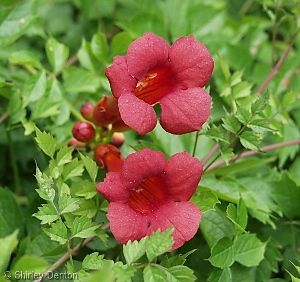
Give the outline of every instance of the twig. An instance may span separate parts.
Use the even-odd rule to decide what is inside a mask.
[[[70,259],[70,255],[69,252],[67,252],[59,259],[45,272],[37,279],[33,281],[36,282],[40,282],[44,280],[50,274],[54,271],[61,266]],[[80,243],[77,245],[72,249],[71,250],[71,255],[73,256],[77,254],[82,247],[86,245],[93,240],[97,236],[93,236],[86,239],[81,243]],[[108,223],[104,225],[100,228],[104,230],[109,228],[109,223]]]
[[[288,141],[270,145],[265,146],[261,148],[261,151],[265,152],[276,149],[289,146],[294,145],[300,144],[300,139],[295,140],[289,141]],[[237,160],[237,159],[252,156],[260,153],[262,152],[256,151],[249,151],[233,156],[230,161],[231,163]],[[225,164],[225,161],[222,160],[213,164],[206,169],[206,172],[217,168]]]
[[[213,147],[209,152],[203,160],[202,163],[204,166],[208,161],[214,154],[219,148],[219,144],[218,143],[213,146]]]
[[[9,115],[9,114],[10,113],[6,112],[1,116],[0,117],[0,124],[4,122],[8,119]]]
[[[295,40],[299,32],[300,28],[298,28],[291,40],[289,44],[279,60],[278,60],[277,64],[273,67],[269,75],[268,76],[258,89],[257,92],[257,94],[261,94],[265,89],[267,86],[279,71],[281,67],[288,55],[291,50]]]

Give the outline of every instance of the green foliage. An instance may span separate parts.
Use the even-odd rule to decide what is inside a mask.
[[[13,281],[18,280],[19,271],[42,274],[67,254],[67,258],[54,273],[76,274],[81,281],[299,281],[300,209],[300,175],[299,140],[300,136],[299,67],[299,1],[289,0],[228,1],[130,0],[59,1],[8,0],[0,2],[0,240],[0,271],[10,274]],[[213,75],[206,88],[212,98],[211,116],[199,132],[175,136],[166,132],[159,124],[151,133],[141,137],[132,131],[125,132],[125,144],[120,148],[123,156],[145,148],[162,151],[168,160],[175,153],[186,151],[203,162],[204,172],[198,187],[190,200],[203,212],[200,227],[194,238],[175,251],[168,253],[173,243],[172,228],[120,246],[111,234],[106,216],[108,204],[95,188],[106,176],[93,159],[93,143],[89,144],[90,152],[67,146],[74,122],[83,119],[79,108],[86,102],[96,103],[105,95],[112,95],[104,70],[112,63],[114,56],[125,55],[131,42],[146,32],[152,32],[164,38],[171,44],[179,37],[193,34],[212,54],[215,64]],[[157,114],[162,110],[155,105]]]

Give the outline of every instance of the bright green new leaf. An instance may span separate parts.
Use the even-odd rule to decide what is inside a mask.
[[[134,266],[130,265],[123,265],[123,264],[120,260],[113,265],[113,271],[116,278],[116,281],[121,282],[133,281],[132,280],[132,278],[135,272],[136,272],[136,268]]]
[[[49,237],[50,235],[51,240],[53,240],[57,242],[62,245],[66,243],[68,239],[67,234],[67,229],[64,223],[60,221],[55,221],[57,222],[52,223],[50,228],[48,229],[44,228],[43,230]]]
[[[264,134],[268,132],[274,131],[274,129],[270,128],[269,122],[265,119],[254,119],[256,120],[252,120],[248,125],[247,123],[247,127],[251,128],[254,131],[261,134]]]
[[[82,262],[82,269],[89,270],[95,270],[99,269],[103,266],[104,256],[105,255],[99,255],[99,253],[97,252],[96,252],[86,255]]]
[[[94,56],[92,51],[91,44],[85,41],[87,40],[83,39],[82,42],[81,46],[77,54],[80,64],[85,68],[90,71],[95,72],[97,71],[97,62],[95,56]]]
[[[146,242],[146,253],[147,257],[150,262],[156,257],[166,252],[170,249],[174,242],[173,238],[171,235],[174,230],[174,227],[172,227],[163,232],[162,233],[159,229],[157,232],[152,233],[150,237]]]
[[[243,146],[248,149],[256,151],[260,151],[259,144],[260,146],[260,136],[259,136],[253,132],[248,131],[244,131],[240,136],[240,141]]]
[[[201,191],[201,186],[198,193],[198,190],[197,193],[192,196],[191,201],[192,202],[196,204],[199,209],[203,212],[205,212],[209,210],[214,210],[215,205],[220,202],[217,197],[213,192],[209,191]]]
[[[54,73],[56,73],[62,69],[67,60],[69,55],[69,51],[68,47],[63,44],[58,42],[55,38],[51,37],[46,43],[46,52],[48,60],[52,67]]]
[[[99,32],[93,35],[91,42],[91,49],[96,59],[101,62],[105,62],[107,57],[108,51],[108,46],[106,36],[101,32]]]
[[[24,134],[25,136],[29,135],[33,132],[35,131],[35,124],[32,122],[34,121],[28,120],[25,118],[24,117],[21,121],[23,126],[25,130]]]
[[[79,209],[79,199],[75,198],[71,198],[70,196],[66,195],[60,195],[58,203],[59,205],[60,214],[70,213]]]
[[[264,257],[265,250],[266,246],[266,243],[261,242],[256,236],[255,234],[243,234],[239,236],[238,236],[236,241],[234,245],[235,255],[235,260],[239,262],[241,264],[247,267],[257,266]]]
[[[242,81],[233,87],[232,96],[236,99],[247,97],[249,97],[251,94],[252,84],[248,82],[244,81]]]
[[[21,50],[23,51],[19,51],[15,52],[9,56],[9,61],[11,64],[27,66],[31,66],[34,67],[38,69],[43,69],[43,67],[40,61],[36,55],[32,52],[27,50]]]
[[[72,177],[81,176],[84,170],[83,166],[85,165],[76,158],[70,162],[65,165],[64,164],[63,171],[63,176],[64,180],[71,179]]]
[[[35,139],[39,146],[42,151],[52,159],[55,151],[56,146],[56,142],[55,140],[51,134],[46,132],[42,132],[36,127],[35,126],[36,133],[36,137]]]
[[[80,156],[87,171],[92,181],[95,182],[95,180],[97,176],[98,171],[98,167],[96,163],[93,159],[88,156],[86,156],[80,153]]]
[[[49,267],[49,265],[46,259],[39,257],[31,255],[25,254],[16,260],[13,267],[11,271],[13,273],[13,277],[17,278],[21,273],[28,273],[28,275],[32,275],[29,279],[29,276],[26,280],[32,279],[32,281],[38,278],[34,277],[33,274],[44,273]],[[23,280],[20,276],[20,280]]]
[[[98,211],[94,200],[92,199],[82,199],[79,204],[79,209],[78,209],[72,213],[75,215],[81,216],[85,216],[88,218],[92,218],[96,215],[97,211]]]
[[[133,39],[129,32],[119,32],[121,33],[117,33],[113,38],[111,44],[111,57],[115,56],[116,55],[121,55],[126,53],[129,46]]]
[[[227,115],[226,117],[222,119],[223,121],[223,126],[225,129],[237,134],[241,127],[241,124],[237,118],[231,115]]]
[[[84,277],[81,279],[79,280],[82,282],[91,282],[100,281],[111,282],[115,282],[116,280],[114,276],[113,271],[109,268],[104,268],[104,267],[99,270],[92,273],[88,276]]]
[[[251,111],[253,116],[257,114],[260,114],[267,105],[269,102],[269,92],[266,92],[256,96],[259,97],[256,100],[251,106]]]
[[[48,224],[58,219],[59,218],[58,213],[54,205],[52,204],[42,204],[42,207],[37,208],[40,210],[38,212],[33,214],[33,216],[34,216],[40,220],[41,220],[41,224]]]
[[[233,73],[230,78],[230,85],[233,86],[237,85],[238,84],[242,81],[243,71],[237,71]]]
[[[247,109],[243,107],[238,107],[236,115],[237,119],[243,124],[246,124],[251,120],[252,116],[251,112]]]
[[[218,54],[218,61],[220,65],[222,72],[227,82],[229,82],[230,77],[231,75],[229,67],[227,63],[228,62],[225,62]]]
[[[41,198],[47,201],[52,202],[53,202],[55,195],[55,191],[53,187],[52,188],[53,182],[52,178],[47,176],[46,174],[41,172],[38,167],[37,165],[36,167],[36,174],[35,176],[37,180],[39,187],[39,189],[36,189],[37,192]]]
[[[13,233],[3,238],[0,238],[1,253],[0,260],[0,269],[1,275],[7,268],[12,253],[18,244],[18,238],[17,240],[18,235],[18,231],[16,229]]]
[[[60,166],[65,164],[71,162],[72,158],[72,153],[74,149],[71,147],[65,146],[61,148],[60,149],[57,153],[56,160],[57,166]]]
[[[95,188],[95,184],[91,182],[87,182],[87,181],[81,185],[82,189],[78,192],[77,191],[76,196],[84,197],[86,199],[90,199],[94,197],[97,193],[97,190]]]
[[[45,94],[46,90],[46,74],[44,70],[33,75],[25,82],[22,93],[23,103],[23,107],[25,108],[30,102],[34,102],[38,100]]]
[[[87,238],[96,235],[95,230],[99,228],[101,225],[101,224],[93,222],[85,217],[76,217],[71,228],[71,234],[72,238],[76,237],[81,238]]]
[[[229,143],[229,136],[227,132],[224,128],[220,127],[212,127],[206,132],[206,136],[210,138],[214,139],[218,141],[222,141],[226,143]]]
[[[125,246],[124,244],[123,246],[123,250],[124,256],[128,265],[129,265],[136,261],[144,255],[146,251],[146,242],[148,239],[148,237],[144,237],[139,241],[133,241],[132,243],[130,239]]]
[[[168,282],[167,277],[166,279],[165,271],[160,268],[150,265],[152,266],[148,265],[144,268],[143,273],[144,282]]]
[[[224,269],[225,268],[229,267],[234,263],[235,257],[235,251],[233,243],[228,237],[223,237],[212,247],[211,251],[211,255],[208,259],[213,266]]]
[[[197,277],[193,274],[193,270],[183,265],[178,265],[167,269],[166,270],[167,281],[181,282],[182,281],[189,282],[196,281]]]

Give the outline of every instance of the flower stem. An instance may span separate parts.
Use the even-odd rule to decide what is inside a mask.
[[[195,142],[194,143],[192,155],[194,158],[196,151],[197,145],[199,136],[199,132],[198,131],[194,132],[196,133]]]

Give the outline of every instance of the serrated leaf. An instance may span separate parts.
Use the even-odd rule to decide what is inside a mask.
[[[242,81],[233,87],[232,96],[236,99],[247,97],[248,97],[252,94],[251,93],[252,84],[248,82],[244,81]]]
[[[52,67],[54,73],[56,73],[62,69],[68,58],[69,52],[69,51],[68,47],[63,44],[58,42],[55,38],[51,37],[46,43],[46,52],[48,60]]]
[[[161,265],[166,268],[169,268],[173,266],[179,265],[183,265],[186,261],[186,259],[188,256],[198,250],[194,249],[190,251],[183,255],[181,254],[176,255],[171,257],[165,256],[165,258],[161,261],[160,265]]]
[[[93,35],[91,42],[91,49],[96,58],[101,62],[105,62],[108,52],[108,47],[107,40],[104,34],[100,32],[97,33]]]
[[[60,214],[70,213],[76,211],[78,208],[79,210],[79,199],[75,198],[71,198],[70,196],[66,195],[60,195],[58,203],[59,205]]]
[[[234,133],[238,133],[241,127],[241,124],[237,118],[231,115],[227,115],[226,117],[222,119],[223,123],[222,126],[226,129]]]
[[[95,180],[97,176],[98,171],[98,167],[95,161],[89,157],[84,155],[80,153],[81,158],[86,169],[92,181],[95,182]]]
[[[167,277],[166,279],[165,273],[162,269],[152,266],[147,265],[144,269],[143,272],[143,274],[144,282],[168,282]]]
[[[166,270],[167,281],[170,282],[180,282],[184,281],[185,282],[189,282],[196,281],[197,277],[193,274],[193,270],[183,265],[178,265],[167,269]]]
[[[220,150],[220,151],[222,158],[228,167],[229,163],[234,155],[233,150],[233,148],[227,148],[224,150]]]
[[[217,197],[213,192],[209,191],[202,191],[198,192],[195,192],[197,193],[193,195],[190,201],[196,204],[199,209],[203,212],[205,212],[209,210],[214,210],[215,205],[220,202]]]
[[[81,176],[84,170],[83,166],[85,165],[76,158],[70,162],[65,165],[64,164],[63,171],[63,176],[64,180],[67,180],[73,177],[80,176]]]
[[[90,182],[88,182],[82,185],[82,187],[83,189],[76,193],[76,196],[84,197],[86,199],[90,199],[94,197],[97,193],[96,189],[95,188],[95,184]]]
[[[28,120],[25,118],[24,117],[21,121],[23,126],[25,130],[24,134],[25,136],[29,135],[33,132],[35,131],[35,124],[32,122],[34,121]]]
[[[239,121],[243,124],[247,124],[251,119],[252,115],[250,111],[247,109],[243,107],[238,107],[237,110],[236,116]]]
[[[56,208],[52,205],[54,204],[42,204],[42,207],[37,208],[40,210],[38,212],[33,214],[33,216],[34,216],[40,220],[41,220],[41,224],[45,224],[50,223],[58,219],[59,219]]]
[[[228,237],[223,237],[212,247],[211,251],[211,255],[208,259],[213,266],[223,269],[229,267],[234,263],[235,257],[235,251],[233,243]]]
[[[246,207],[244,202],[241,202],[243,203],[239,206],[238,204],[237,208],[234,204],[230,203],[228,205],[226,211],[228,218],[234,223],[237,230],[241,232],[246,232],[245,229],[247,222],[248,216]]]
[[[10,260],[11,256],[11,255],[18,244],[18,230],[15,230],[13,233],[3,238],[0,238],[1,253],[0,260],[0,269],[1,273],[4,273],[5,269],[6,270]]]
[[[67,229],[64,223],[60,221],[55,222],[50,225],[52,226],[48,229],[43,229],[44,232],[49,236],[50,236],[51,240],[53,240],[57,242],[62,245],[66,243],[68,239],[67,234]]]
[[[294,104],[297,100],[298,92],[296,91],[291,91],[287,93],[283,96],[282,105],[284,108],[288,107]]]
[[[254,119],[256,120],[252,120],[248,125],[247,123],[247,127],[251,128],[255,132],[263,134],[267,132],[274,131],[274,129],[270,128],[268,121],[264,119]]]
[[[226,130],[221,127],[212,127],[206,132],[206,136],[210,138],[214,139],[218,141],[222,141],[226,143],[229,143],[229,136]]]
[[[149,261],[151,261],[156,257],[166,252],[170,249],[174,242],[173,238],[171,235],[174,230],[174,226],[161,233],[160,229],[156,232],[152,233],[150,237],[146,242],[146,254]]]
[[[97,211],[98,211],[94,200],[90,199],[91,200],[81,200],[79,204],[79,209],[78,209],[72,213],[75,215],[81,216],[85,216],[88,218],[92,218],[96,215]]]
[[[89,270],[95,270],[100,269],[103,265],[103,261],[104,255],[99,255],[99,253],[97,252],[96,252],[86,255],[82,262],[82,269]]]
[[[266,243],[262,243],[255,235],[256,234],[243,234],[239,236],[238,236],[234,246],[235,254],[236,252],[235,258],[239,263],[247,267],[257,266],[260,262],[263,259],[266,245]]]
[[[241,82],[242,80],[243,71],[237,71],[233,73],[230,78],[230,85],[233,86],[234,86]]]
[[[251,111],[253,116],[257,114],[260,114],[267,105],[269,100],[269,94],[270,93],[266,92],[259,95],[257,100],[251,105]]]
[[[52,186],[53,185],[53,181],[52,178],[43,173],[39,170],[38,166],[36,166],[36,174],[35,176],[37,180],[39,187],[39,189],[36,189],[37,192],[41,198],[47,201],[53,202],[55,195],[55,191]]]
[[[146,242],[148,239],[148,237],[144,237],[139,241],[133,241],[129,240],[126,245],[123,245],[123,251],[125,259],[128,265],[129,265],[136,261],[144,255],[146,251]]]
[[[35,139],[39,146],[42,151],[52,159],[55,151],[56,146],[56,142],[55,140],[50,133],[42,132],[36,127],[35,126],[36,133],[36,137]]]
[[[240,141],[243,146],[248,149],[256,151],[260,151],[259,145],[260,143],[260,138],[253,132],[248,131],[244,131],[240,136]]]
[[[95,230],[99,228],[101,225],[101,224],[93,222],[85,217],[76,217],[71,228],[71,232],[72,238],[76,237],[81,238],[87,238],[96,235]]]
[[[57,166],[60,166],[65,164],[71,162],[72,158],[72,156],[73,148],[71,147],[65,146],[61,148],[60,149],[57,153],[56,160]]]
[[[217,57],[219,57],[219,61],[221,69],[226,80],[227,81],[229,81],[231,75],[230,72],[228,64],[219,56]]]
[[[113,271],[117,282],[127,282],[132,281],[132,278],[134,274],[136,271],[135,267],[131,265],[123,265],[123,264],[120,260],[113,265]]]

